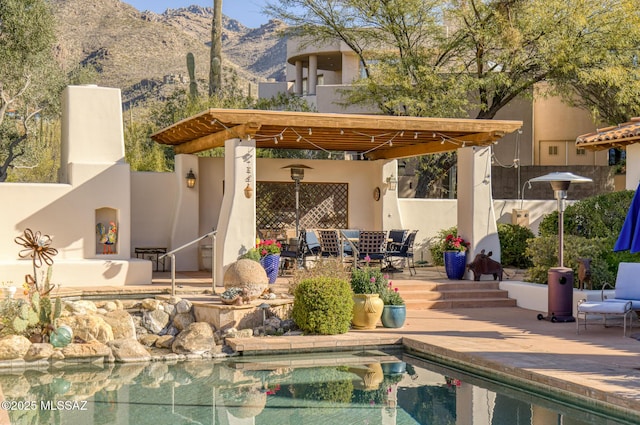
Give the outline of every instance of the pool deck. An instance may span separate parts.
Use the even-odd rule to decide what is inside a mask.
[[[333,336],[285,336],[236,339],[233,344],[240,351],[253,354],[281,352],[299,352],[319,349],[328,350],[396,344],[403,344],[410,350],[415,350],[435,360],[442,360],[456,366],[473,365],[487,376],[499,376],[535,383],[539,387],[568,392],[582,398],[583,403],[599,406],[610,404],[626,412],[634,421],[640,419],[640,341],[640,328],[636,321],[629,337],[623,337],[621,328],[616,326],[605,328],[599,324],[594,324],[576,334],[576,323],[553,323],[535,318],[539,312],[515,307],[475,308],[440,310],[409,310],[404,328],[390,329],[379,326],[374,330],[352,330],[345,334]],[[211,288],[211,278],[204,273],[179,274],[175,275],[178,290],[187,293],[198,288]],[[408,273],[396,274],[393,280],[446,281],[441,271],[418,271],[418,275],[410,278]],[[153,289],[169,286],[168,273],[154,275]],[[283,284],[281,277],[278,283]]]

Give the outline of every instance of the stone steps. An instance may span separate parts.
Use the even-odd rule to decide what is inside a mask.
[[[516,300],[508,298],[508,291],[499,289],[499,281],[464,281],[430,282],[406,281],[393,281],[393,285],[398,288],[409,310],[440,309],[495,307],[516,307]]]

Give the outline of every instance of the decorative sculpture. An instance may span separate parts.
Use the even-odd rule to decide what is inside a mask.
[[[113,248],[117,240],[117,224],[113,221],[110,220],[108,230],[103,223],[98,223],[96,226],[96,230],[99,236],[99,243],[103,244],[103,250],[102,254],[114,254],[115,252]]]
[[[503,268],[500,262],[494,260],[489,258],[492,254],[492,250],[486,255],[484,248],[474,259],[471,263],[467,265],[467,268],[473,272],[475,281],[479,281],[482,274],[492,274],[495,280],[502,281],[503,273]]]

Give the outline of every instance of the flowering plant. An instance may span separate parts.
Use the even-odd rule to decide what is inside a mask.
[[[257,251],[259,252],[261,257],[271,254],[280,254],[281,250],[281,243],[276,241],[277,240],[270,239],[266,240],[258,240],[256,247]]]
[[[370,268],[368,265],[364,267],[352,269],[350,283],[354,294],[381,294],[385,289],[387,285],[387,276],[383,275],[380,269]]]
[[[405,303],[397,287],[393,287],[392,281],[389,281],[388,285],[382,293],[381,297],[385,305],[404,305]]]
[[[463,252],[467,250],[471,243],[465,241],[462,237],[456,235],[448,234],[443,242],[442,251],[458,251]]]

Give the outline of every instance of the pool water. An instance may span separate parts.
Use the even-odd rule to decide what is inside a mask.
[[[0,395],[3,399],[0,424],[121,424],[144,425],[181,424],[305,424],[362,424],[399,425],[404,424],[455,425],[557,425],[629,424],[633,422],[617,421],[596,413],[577,409],[566,404],[557,404],[542,396],[505,386],[424,361],[401,352],[391,353],[373,350],[359,353],[330,353],[280,356],[242,357],[220,361],[192,361],[170,364],[166,363],[99,365],[86,364],[45,371],[33,370],[0,375]]]

